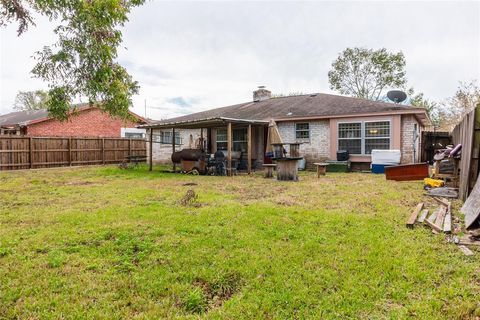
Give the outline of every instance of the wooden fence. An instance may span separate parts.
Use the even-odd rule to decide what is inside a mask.
[[[0,170],[8,170],[42,168],[65,166],[94,165],[118,163],[123,162],[126,156],[132,155],[146,156],[146,141],[142,139],[104,138],[61,137],[0,136]]]
[[[480,105],[467,114],[462,120],[454,129],[452,133],[452,139],[454,144],[462,144],[462,152],[460,164],[459,199],[465,200],[473,188],[478,176],[479,172],[480,142]]]

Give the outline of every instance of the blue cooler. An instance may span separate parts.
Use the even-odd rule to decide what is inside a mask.
[[[371,165],[371,172],[377,174],[385,174],[385,167],[390,166],[395,166],[400,163],[401,155],[400,150],[382,150],[374,149],[371,153],[372,162]]]
[[[372,164],[371,167],[371,172],[377,174],[384,174],[385,172],[385,168],[386,166],[390,166],[393,164]]]

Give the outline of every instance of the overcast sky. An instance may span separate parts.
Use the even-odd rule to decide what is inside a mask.
[[[158,119],[252,100],[252,92],[258,85],[266,85],[273,93],[310,92],[330,92],[327,74],[334,59],[347,47],[386,48],[391,51],[402,51],[406,56],[408,84],[425,93],[427,98],[441,100],[453,94],[459,81],[467,81],[480,78],[480,1],[458,2],[373,2],[178,2],[147,1],[142,7],[134,9],[124,30],[124,49],[120,50],[119,61],[141,85],[140,94],[134,98],[134,112],[144,116],[144,101],[147,100],[147,117]],[[55,41],[51,24],[44,19],[37,19],[37,26],[20,37],[16,36],[16,25],[1,29],[0,114],[11,111],[16,92],[46,88],[46,84],[37,79],[32,79],[29,73],[35,62],[31,57],[34,52]]]

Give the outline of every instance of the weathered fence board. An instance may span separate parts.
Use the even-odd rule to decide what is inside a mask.
[[[142,139],[104,138],[62,137],[40,137],[18,136],[0,136],[0,170],[13,170],[35,168],[43,168],[63,166],[105,164],[119,163],[125,160],[126,157],[135,155],[146,156],[146,141]]]
[[[462,120],[454,129],[452,133],[453,143],[455,144],[462,144],[462,154],[460,164],[459,198],[462,200],[466,199],[476,182],[479,171],[479,165],[478,165],[480,154],[480,107],[476,107],[476,108],[464,116]]]

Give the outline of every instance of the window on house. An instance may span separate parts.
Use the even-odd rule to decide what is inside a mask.
[[[390,121],[383,121],[381,122],[365,122],[365,154],[371,154],[372,149],[390,149]]]
[[[227,150],[227,144],[228,146],[227,137],[227,129],[221,128],[223,129],[217,129],[216,132],[216,136],[217,150]]]
[[[362,137],[361,132],[362,123],[338,123],[338,150],[347,150],[351,154],[361,154],[362,148]]]
[[[296,123],[295,125],[295,129],[296,139],[308,139],[310,138],[309,123]]]
[[[133,132],[125,132],[125,138],[132,139],[142,139],[144,138],[144,134],[143,133]]]
[[[164,144],[172,144],[172,131],[162,131],[159,136],[157,136],[156,140],[161,143]],[[175,134],[175,144],[179,145],[183,144],[182,143],[180,135],[180,132],[176,131]]]
[[[247,148],[247,128],[241,128],[232,130],[233,138],[233,151],[239,151],[246,152]],[[217,150],[227,150],[228,144],[227,129],[221,128],[216,130],[216,136]]]
[[[233,132],[233,150],[235,151],[239,151],[246,152],[247,150],[247,128],[242,128],[240,129],[234,129]]]
[[[344,123],[338,123],[338,150],[347,150],[351,154],[371,154],[372,149],[390,149],[390,121],[380,121],[376,122],[366,122]]]

